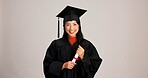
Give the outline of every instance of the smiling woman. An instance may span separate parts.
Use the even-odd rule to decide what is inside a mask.
[[[147,69],[148,63],[148,17],[148,0],[78,0],[31,0],[0,0],[0,46],[0,78],[45,78],[43,72],[42,63],[45,55],[45,51],[47,47],[52,40],[56,38],[57,19],[56,19],[55,15],[63,9],[63,6],[67,5],[67,4],[85,8],[89,11],[81,16],[81,25],[78,20],[77,22],[79,26],[79,31],[82,26],[83,33],[85,38],[89,39],[95,46],[98,50],[97,52],[100,54],[103,59],[101,66],[97,72],[94,78],[148,78],[148,67]],[[72,71],[76,71],[80,72],[80,76],[84,68],[88,68],[89,69],[84,70],[85,74],[90,76],[91,72],[93,72],[92,68],[93,64],[96,65],[95,61],[96,61],[95,57],[91,56],[90,52],[95,54],[94,49],[91,49],[92,45],[85,40],[81,38],[83,35],[78,32],[76,37],[68,37],[66,31],[63,37],[63,33],[60,34],[62,38],[55,40],[47,51],[47,58],[45,62],[45,73],[50,76],[59,71],[53,72],[56,68],[58,64],[53,64],[57,62],[55,61],[64,63],[72,60],[73,59],[77,49],[79,40],[82,41],[81,47],[84,49],[84,57],[81,62],[80,57],[76,60],[76,64],[73,69],[65,69],[60,70],[61,75],[67,74],[63,77],[68,78],[69,74],[72,74],[72,78],[74,73]],[[63,13],[63,17],[60,17],[60,21],[61,20],[66,18]],[[62,30],[63,25],[61,25],[61,32],[63,32],[64,28]],[[89,64],[88,67],[85,65]],[[86,61],[87,57],[89,59]],[[50,71],[50,73],[47,72]]]
[[[79,29],[79,26],[75,20],[71,20],[73,21],[67,21],[65,25],[65,30],[68,34],[69,37],[76,37],[76,35]]]
[[[80,21],[79,17],[85,13],[87,11],[85,10],[76,8],[74,7],[68,6],[56,17],[60,17],[64,18],[64,26],[63,24],[64,29],[64,33],[62,38],[52,41],[46,52],[46,53],[43,64],[44,68],[44,74],[46,78],[93,78],[98,69],[99,68],[102,61],[96,49],[93,44],[89,41],[83,38],[83,33],[82,35]]]

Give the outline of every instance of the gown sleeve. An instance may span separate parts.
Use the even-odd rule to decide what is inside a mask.
[[[88,44],[90,45],[85,49],[84,59],[83,57],[83,62],[84,68],[88,76],[86,77],[90,78],[93,78],[95,74],[99,68],[101,64],[102,60],[99,55],[96,49],[93,44],[89,42]]]
[[[55,41],[54,40],[48,48],[46,52],[46,53],[43,63],[44,74],[46,78],[57,78],[60,74],[62,68],[63,62],[58,61],[56,57],[57,57],[57,53],[56,49],[57,49]]]

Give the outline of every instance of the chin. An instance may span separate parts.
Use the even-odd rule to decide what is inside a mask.
[[[69,35],[69,37],[76,37],[76,35]]]

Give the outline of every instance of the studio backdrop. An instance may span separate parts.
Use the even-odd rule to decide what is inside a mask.
[[[43,69],[43,59],[45,55],[47,48],[53,39],[57,39],[57,20],[56,16],[65,6],[69,5],[82,8],[87,9],[87,13],[84,14],[81,18],[82,31],[85,38],[89,40],[94,44],[98,51],[103,61],[100,67],[95,76],[95,78],[148,78],[148,63],[147,59],[148,53],[148,0],[0,0],[0,78],[44,78]],[[62,19],[60,19],[61,32],[60,37],[61,37],[63,32]]]

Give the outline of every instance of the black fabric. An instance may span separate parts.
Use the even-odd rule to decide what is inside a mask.
[[[64,18],[65,19],[70,19],[68,20],[73,19],[79,19],[79,17],[81,17],[87,10],[82,9],[70,6],[66,6],[56,17]]]
[[[77,65],[72,69],[71,70],[69,69],[65,69],[61,70],[62,68],[62,66],[65,62],[70,61],[72,60],[75,54],[78,47],[78,42],[74,43],[74,44],[72,47],[70,44],[67,40],[68,39],[60,38],[62,39],[55,40],[52,42],[48,48],[43,62],[44,72],[46,78],[93,78],[98,69],[99,68],[102,61],[102,60],[99,56],[97,51],[93,44],[87,40],[83,39],[81,43],[81,45],[85,50],[84,58],[85,59],[81,60],[76,61]]]
[[[64,25],[65,23],[65,22],[74,20],[78,22],[80,22],[80,18],[87,10],[82,9],[70,6],[66,6],[56,17],[58,17],[59,19],[59,17],[64,19],[63,22]]]

